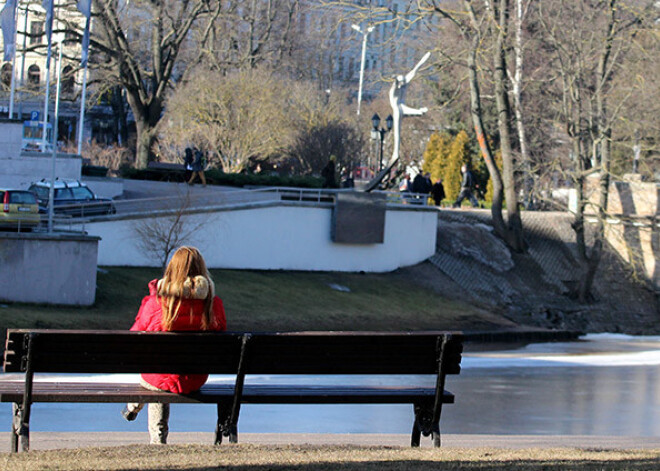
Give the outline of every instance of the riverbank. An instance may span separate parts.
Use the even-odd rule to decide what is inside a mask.
[[[645,286],[628,279],[623,267],[609,260],[597,280],[599,299],[589,304],[580,304],[548,285],[549,273],[530,256],[515,256],[510,271],[486,276],[483,260],[451,260],[445,254],[446,265],[441,270],[433,260],[385,274],[232,270],[212,270],[218,295],[223,299],[228,316],[230,330],[243,331],[366,330],[458,330],[471,333],[531,332],[618,332],[639,335],[660,334],[658,299]],[[147,282],[161,275],[161,270],[152,268],[100,267],[97,278],[96,302],[90,307],[80,307],[0,303],[0,329],[25,328],[128,329],[132,324],[143,296],[147,294]],[[470,275],[469,282],[457,283],[456,274],[467,269]],[[544,259],[553,259],[553,250],[547,248]],[[497,296],[497,288],[507,296]]]
[[[482,446],[474,447],[457,447],[450,445],[439,449],[427,448],[413,449],[405,446],[331,445],[289,444],[282,445],[245,444],[237,446],[185,445],[153,446],[137,445],[102,448],[78,448],[71,450],[37,451],[21,454],[2,453],[0,463],[4,462],[4,469],[32,471],[46,469],[69,470],[143,470],[172,469],[196,471],[218,469],[250,471],[283,470],[327,471],[341,469],[345,471],[384,470],[408,471],[472,469],[505,471],[560,470],[643,470],[658,469],[658,449],[644,449],[641,445],[631,449],[617,449],[615,445],[604,448],[588,446],[582,448],[575,443],[565,448],[534,447],[521,449]]]
[[[588,302],[578,302],[575,293],[585,275],[577,252],[572,214],[564,212],[545,212],[525,211],[521,213],[527,247],[526,252],[521,254],[510,251],[501,240],[493,234],[490,211],[474,210],[439,211],[436,254],[426,263],[405,269],[415,278],[449,299],[458,299],[491,312],[518,325],[545,329],[574,330],[585,332],[615,332],[636,335],[660,334],[660,296],[652,281],[626,263],[611,245],[605,243]]]

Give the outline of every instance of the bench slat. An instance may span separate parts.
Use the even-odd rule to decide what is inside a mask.
[[[72,373],[82,372],[95,373],[189,373],[232,374],[236,372],[243,333],[157,333],[114,331],[35,331],[38,348],[34,351],[34,371]],[[247,347],[246,372],[256,374],[437,374],[436,344],[443,333],[389,333],[385,334],[332,332],[334,333],[264,333],[252,334]],[[23,372],[25,367],[22,361],[26,354],[25,341],[26,331],[9,331],[5,359],[5,372]],[[459,374],[463,339],[458,335],[450,340],[446,348],[446,374]]]
[[[435,393],[434,387],[382,386],[363,386],[277,384],[279,385],[245,385],[242,399],[244,403],[259,404],[282,403],[333,404],[369,403],[392,404],[407,404],[425,400],[431,400]],[[207,384],[197,394],[181,395],[146,390],[135,383],[87,383],[65,382],[37,382],[33,386],[33,402],[79,402],[102,403],[146,402],[195,403],[215,403],[233,398],[234,388],[232,384]],[[0,383],[0,402],[20,402],[24,389],[24,381],[6,381]],[[445,390],[443,397],[443,403],[454,403],[454,395]]]

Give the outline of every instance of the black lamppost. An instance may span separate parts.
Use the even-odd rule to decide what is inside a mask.
[[[382,159],[383,153],[383,143],[385,134],[391,130],[393,126],[393,118],[391,114],[386,118],[386,128],[379,128],[380,123],[381,119],[377,113],[375,113],[372,118],[373,129],[373,133],[377,133],[376,136],[379,135],[380,137],[379,165],[379,173],[382,169],[383,165]]]

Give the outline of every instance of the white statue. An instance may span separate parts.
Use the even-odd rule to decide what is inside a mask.
[[[388,174],[399,158],[401,121],[404,116],[421,116],[429,110],[425,107],[418,109],[409,107],[404,104],[407,85],[414,77],[418,69],[427,61],[430,56],[430,52],[427,52],[412,70],[404,76],[400,75],[397,76],[389,92],[389,97],[392,110],[393,125],[392,128],[394,136],[393,154],[391,159],[385,167],[365,186],[363,191],[371,191],[376,189],[385,176]]]
[[[393,153],[390,165],[396,162],[399,157],[401,120],[406,116],[421,116],[429,110],[425,107],[417,109],[409,107],[404,104],[407,85],[414,77],[418,69],[427,61],[430,56],[430,52],[427,52],[412,70],[404,76],[398,75],[395,80],[390,89],[389,94],[390,103],[392,108],[393,126],[394,140]]]

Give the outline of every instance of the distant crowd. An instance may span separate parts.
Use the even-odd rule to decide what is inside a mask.
[[[430,198],[435,206],[441,206],[442,201],[447,197],[445,191],[441,177],[432,182],[430,172],[423,173],[419,172],[412,181],[410,174],[406,174],[399,186],[399,191],[405,196],[409,196],[403,200],[415,203],[423,203],[424,198]],[[462,165],[461,172],[463,175],[460,192],[452,207],[457,208],[461,206],[463,200],[467,199],[474,208],[480,207],[479,203],[475,195],[475,181],[473,175],[466,165]]]

